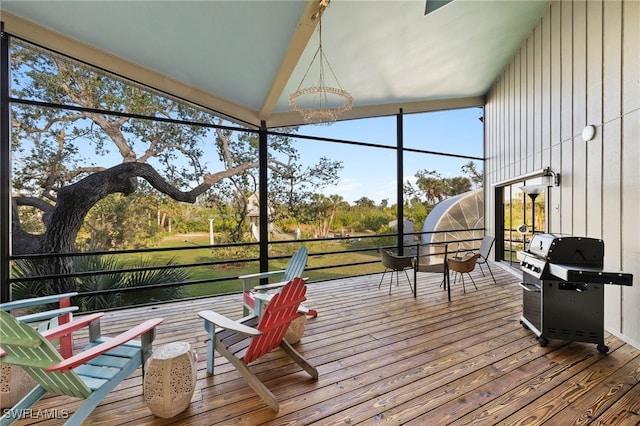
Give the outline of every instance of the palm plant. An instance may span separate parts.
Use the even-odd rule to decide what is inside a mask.
[[[157,285],[184,282],[191,276],[185,268],[173,267],[157,269],[146,269],[154,266],[149,259],[144,259],[129,267],[127,271],[121,272],[125,267],[124,263],[113,256],[101,255],[90,255],[74,257],[75,270],[79,273],[100,271],[100,274],[92,274],[82,275],[76,278],[76,288],[79,293],[94,292],[109,290],[121,290],[144,286],[151,286],[137,291],[114,291],[88,297],[80,297],[78,305],[82,311],[94,311],[117,307],[128,306],[165,300],[172,300],[181,298],[183,292],[179,286],[171,287],[154,287]],[[19,281],[14,281],[12,288],[14,299],[18,299],[48,295],[56,292],[53,280],[32,280]],[[25,277],[42,276],[46,274],[41,265],[30,259],[22,259],[15,262],[13,266],[13,274],[15,278]],[[169,260],[167,266],[174,265],[173,260]]]

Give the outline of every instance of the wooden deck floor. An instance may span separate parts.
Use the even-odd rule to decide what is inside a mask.
[[[474,271],[478,291],[468,284],[464,295],[459,284],[453,287],[451,303],[439,286],[440,278],[434,274],[418,274],[418,299],[413,298],[404,277],[389,296],[387,280],[378,290],[379,275],[308,284],[307,305],[319,310],[318,318],[309,320],[304,337],[297,347],[320,372],[320,380],[314,381],[278,350],[254,365],[254,369],[280,401],[280,411],[276,415],[265,405],[226,361],[216,355],[216,376],[207,376],[205,368],[204,331],[196,313],[203,309],[214,309],[235,319],[241,315],[240,297],[236,295],[108,313],[102,323],[104,332],[119,332],[149,317],[162,317],[166,320],[159,328],[155,346],[174,341],[188,341],[198,352],[197,387],[188,410],[171,419],[155,418],[147,408],[142,395],[142,382],[140,370],[111,393],[91,415],[87,425],[142,425],[289,424],[346,425],[365,424],[420,425],[461,424],[640,425],[640,351],[608,335],[605,342],[611,347],[609,355],[599,355],[594,344],[574,343],[552,340],[546,348],[539,347],[533,334],[520,325],[521,295],[515,276],[494,266],[498,285]],[[76,409],[78,401],[55,397],[43,400],[35,409]],[[55,425],[61,421],[38,418],[19,422]]]

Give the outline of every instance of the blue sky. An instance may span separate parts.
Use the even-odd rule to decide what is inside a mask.
[[[306,140],[300,140],[299,150],[302,155],[302,161],[310,163],[322,156],[343,161],[345,167],[340,174],[341,181],[336,187],[327,187],[324,191],[325,195],[338,194],[351,203],[364,195],[378,203],[385,198],[393,205],[396,201],[396,155],[394,150],[366,148],[335,143],[329,143]],[[482,115],[482,108],[463,109],[419,114],[406,114],[403,119],[404,147],[482,157],[483,141],[483,124],[479,119]],[[344,121],[328,125],[305,126],[300,128],[300,134],[348,140],[392,146],[396,145],[396,117],[384,117],[373,119]],[[437,170],[444,178],[462,175],[460,168],[470,160],[442,156],[410,153],[404,156],[404,181],[411,180],[418,170]],[[475,161],[481,170],[482,166],[481,161]]]
[[[350,203],[364,197],[370,198],[378,204],[384,199],[391,205],[396,203],[396,151],[390,149],[374,148],[331,142],[297,139],[297,148],[301,156],[301,164],[315,164],[321,156],[344,162],[338,185],[325,187],[322,191],[327,196],[337,194]],[[477,119],[483,115],[480,107],[458,110],[404,115],[404,147],[432,151],[482,157],[483,135],[483,124]],[[396,146],[396,116],[338,122],[328,125],[300,126],[299,134],[390,146]],[[444,177],[461,176],[461,166],[468,163],[469,159],[458,159],[445,156],[407,153],[404,158],[404,181],[413,180],[417,170],[436,170]],[[97,161],[102,166],[108,167],[120,163],[122,159],[113,146],[108,146],[111,152]],[[216,171],[223,167],[216,155],[207,154],[206,163],[210,171]],[[79,143],[80,153],[87,158],[97,160],[92,145]],[[20,154],[14,153],[14,167],[21,167]],[[144,151],[144,146],[133,143],[139,155]],[[158,165],[153,158],[149,164]],[[211,142],[203,142],[209,146]]]
[[[338,194],[351,203],[365,196],[378,203],[386,199],[391,204],[396,203],[396,154],[394,150],[363,147],[344,144],[298,139],[302,164],[315,164],[321,156],[342,161],[345,168],[340,173],[341,180],[338,185],[324,188],[325,195]],[[482,157],[483,141],[483,126],[478,118],[482,116],[482,108],[474,108],[404,115],[404,147]],[[396,116],[338,122],[329,125],[300,126],[300,134],[392,146],[396,146]],[[468,163],[469,159],[457,159],[444,156],[407,153],[404,158],[404,181],[411,180],[418,170],[436,170],[444,177],[459,176],[461,166]],[[103,167],[120,163],[122,159],[112,146],[108,146],[111,153],[98,160]],[[77,141],[82,156],[95,159],[94,146]],[[205,159],[210,172],[223,168],[216,155],[207,155]],[[14,152],[14,167],[21,167],[20,155]],[[133,141],[134,148],[139,155],[145,147]],[[205,139],[203,150],[212,145]]]

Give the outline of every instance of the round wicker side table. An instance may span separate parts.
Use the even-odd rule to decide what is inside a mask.
[[[196,355],[188,342],[176,342],[163,345],[155,350],[145,365],[144,384],[144,397],[148,407],[154,415],[164,418],[170,418],[187,409],[194,392],[196,381]]]
[[[286,333],[284,339],[289,343],[293,345],[300,341],[305,330],[307,319],[306,315],[302,315],[294,320],[293,320]]]

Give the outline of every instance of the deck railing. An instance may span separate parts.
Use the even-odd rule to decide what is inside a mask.
[[[52,292],[57,288],[69,289],[70,284],[80,294],[76,297],[88,303],[77,303],[84,311],[121,309],[128,306],[153,305],[178,299],[186,299],[241,292],[242,286],[240,276],[248,273],[259,272],[260,256],[258,242],[206,245],[199,245],[131,250],[81,252],[66,254],[48,254],[12,256],[11,261],[15,271],[21,270],[21,274],[13,274],[9,281],[14,290],[14,298],[39,296]],[[381,248],[397,248],[398,234],[383,234],[364,236],[334,236],[329,238],[269,241],[268,263],[271,271],[284,268],[292,253],[301,245],[307,246],[309,254],[305,275],[311,282],[378,273],[384,270],[378,254]],[[105,267],[99,262],[93,262],[93,269],[61,273],[45,273],[41,267],[27,268],[14,268],[21,263],[40,264],[65,259],[75,264],[89,257],[116,258],[121,262],[105,262],[107,266],[115,264],[122,265],[114,268]],[[122,285],[132,277],[148,275],[174,269],[182,269],[185,279],[141,285]],[[422,236],[431,234],[433,239],[439,237],[444,239],[455,230],[436,232],[418,232],[409,234],[416,242],[403,247],[408,254],[414,251]],[[448,241],[450,253],[460,248],[470,250],[479,246],[481,237]],[[459,232],[474,232],[483,233],[484,229],[460,229]],[[134,265],[135,259],[143,257],[147,259],[139,265]],[[103,298],[109,302],[90,303],[92,299]],[[164,293],[165,300],[157,296]],[[180,289],[171,293],[171,289]]]

